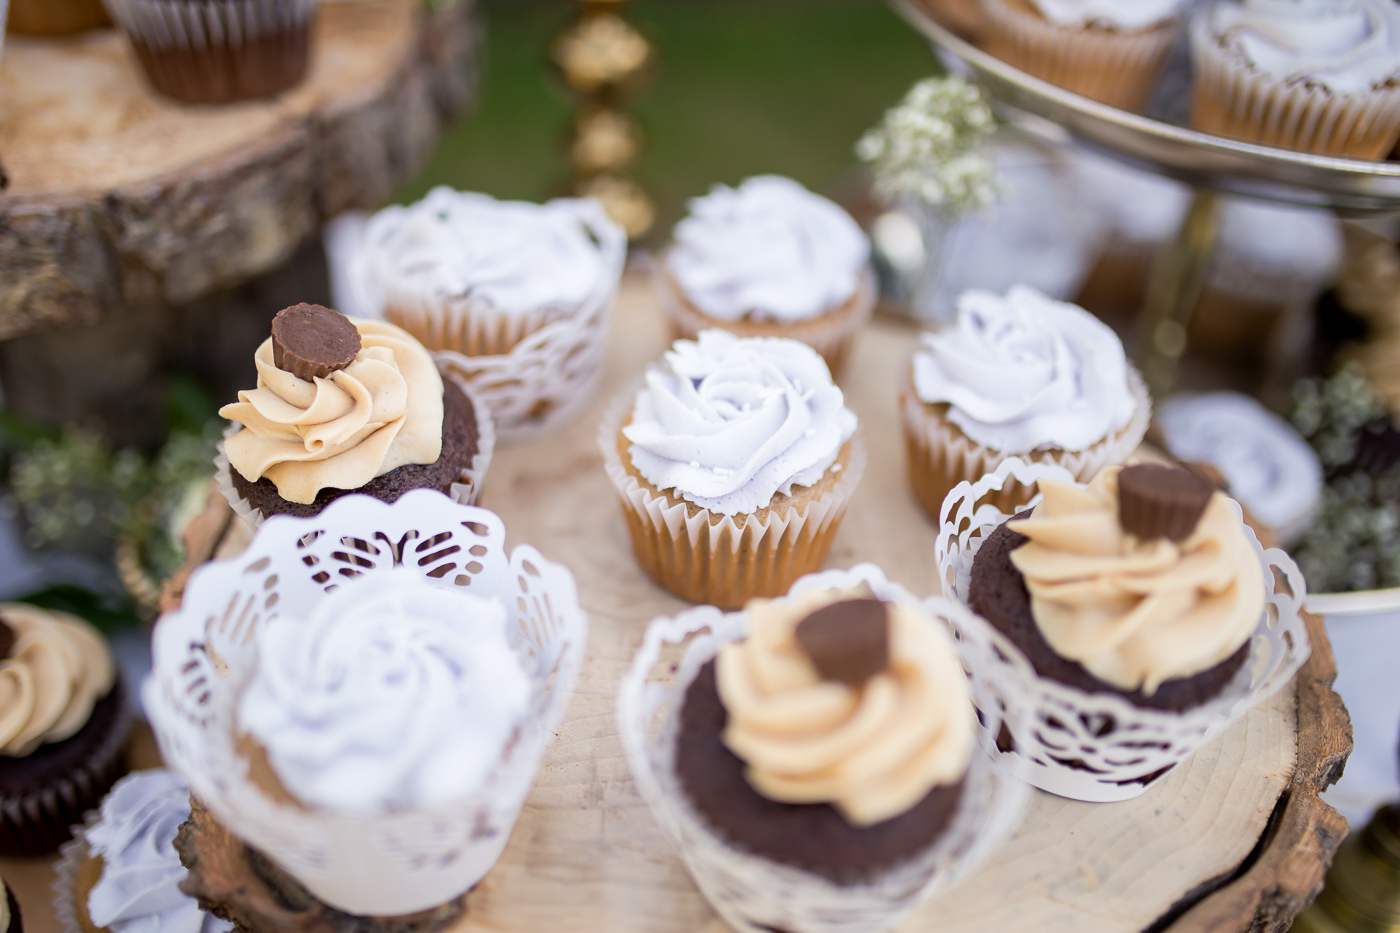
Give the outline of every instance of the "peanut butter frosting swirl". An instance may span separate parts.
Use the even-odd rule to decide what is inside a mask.
[[[327,376],[304,380],[275,366],[272,338],[264,342],[255,353],[259,387],[239,392],[239,401],[221,408],[219,415],[244,426],[224,443],[230,465],[251,482],[267,475],[285,500],[309,505],[323,488],[354,489],[405,464],[433,464],[440,456],[443,414],[443,387],[440,375],[428,351],[405,331],[386,322],[352,318],[361,336],[362,348],[350,365]]]
[[[1055,653],[1082,664],[1093,676],[1123,689],[1153,694],[1163,682],[1200,673],[1225,661],[1252,637],[1264,607],[1264,581],[1260,562],[1245,533],[1241,516],[1222,493],[1213,493],[1193,532],[1178,544],[1164,538],[1141,542],[1123,530],[1119,523],[1118,466],[1103,470],[1087,487],[1041,479],[1044,499],[1028,519],[1009,522],[1009,528],[1031,539],[1010,555],[1027,582],[1034,620]]]
[[[796,628],[812,611],[858,594],[825,591],[788,599],[751,601],[747,611],[751,622],[747,639],[724,646],[716,661],[718,689],[730,719],[722,740],[747,764],[746,777],[758,793],[776,801],[799,804],[830,802],[855,826],[873,825],[899,815],[917,804],[936,786],[956,783],[965,775],[972,751],[974,716],[964,673],[947,636],[918,611],[899,604],[888,604],[889,665],[859,686],[822,678],[797,641]]]
[[[42,744],[58,742],[73,736],[87,723],[96,702],[110,692],[115,682],[115,668],[109,649],[99,633],[86,622],[69,614],[44,610],[24,604],[0,604],[0,620],[13,638],[6,657],[0,661],[0,754],[13,757],[27,756]]]

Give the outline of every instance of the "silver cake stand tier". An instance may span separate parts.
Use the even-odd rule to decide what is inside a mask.
[[[1154,266],[1142,315],[1140,361],[1153,394],[1161,398],[1174,384],[1177,364],[1186,347],[1186,327],[1201,290],[1215,242],[1218,217],[1218,195],[1224,193],[1308,207],[1328,208],[1348,216],[1400,211],[1400,163],[1338,158],[1254,144],[1204,133],[1153,117],[1130,113],[1081,96],[1023,72],[967,42],[933,18],[913,0],[889,0],[896,11],[939,48],[964,63],[1001,113],[1014,119],[1025,130],[1057,143],[1072,141],[1122,161],[1191,185],[1196,193],[1175,241]],[[1181,94],[1189,94],[1188,85],[1181,82]]]

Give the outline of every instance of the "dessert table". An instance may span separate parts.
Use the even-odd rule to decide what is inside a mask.
[[[1330,684],[1335,672],[1324,630],[1316,617],[1308,620],[1314,653],[1295,681],[1137,799],[1115,804],[1086,804],[1036,792],[1021,830],[969,881],[914,913],[898,930],[980,931],[1017,929],[1087,933],[1282,931],[1319,888],[1346,824],[1317,794],[1338,776],[1351,747],[1349,719]],[[497,448],[480,503],[505,520],[510,544],[529,543],[572,569],[591,622],[590,644],[574,698],[501,861],[472,892],[453,933],[492,930],[721,931],[726,927],[706,906],[633,785],[617,732],[614,696],[651,617],[680,611],[686,605],[650,582],[636,562],[594,439],[602,409],[615,394],[627,389],[668,344],[667,326],[647,277],[633,272],[623,280],[601,393],[578,421],[554,434]],[[833,568],[871,560],[918,595],[935,591],[934,524],[920,511],[907,487],[896,397],[916,332],[908,325],[879,318],[860,336],[842,382],[871,450],[870,462],[828,560]],[[250,534],[216,494],[189,533],[192,562],[239,552]],[[0,875],[14,882],[29,933],[58,933],[47,904],[48,862],[0,860]],[[167,587],[167,604],[179,598],[182,576]]]

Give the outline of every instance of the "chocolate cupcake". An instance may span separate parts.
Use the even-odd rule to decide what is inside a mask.
[[[391,503],[413,488],[435,489],[468,504],[475,500],[495,442],[490,417],[455,379],[443,379],[428,352],[405,332],[386,322],[350,319],[322,306],[303,304],[280,311],[272,324],[272,336],[257,350],[258,388],[239,393],[239,402],[222,407],[219,414],[243,426],[224,441],[218,463],[221,486],[236,510],[254,525],[272,515],[314,516],[339,497],[360,492]]]
[[[103,0],[112,17],[125,32],[148,80],[156,91],[180,102],[195,104],[223,104],[275,96],[297,85],[306,76],[310,55],[310,40],[317,0]]]
[[[1023,512],[991,534],[973,560],[968,606],[1007,636],[1028,657],[1037,674],[1089,693],[1114,692],[1140,707],[1183,712],[1218,697],[1243,666],[1264,605],[1263,575],[1236,510],[1205,478],[1187,469],[1156,464],[1106,469],[1085,488],[1043,479],[1044,502],[1033,511]]]
[[[126,700],[108,646],[97,631],[79,618],[22,604],[0,604],[0,749],[0,855],[29,856],[53,852],[71,836],[71,828],[97,803],[124,770],[123,750],[129,722]]]

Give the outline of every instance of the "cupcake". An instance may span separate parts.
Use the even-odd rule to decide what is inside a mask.
[[[1161,405],[1156,416],[1169,451],[1175,458],[1193,464],[1204,464],[1219,470],[1230,495],[1235,498],[1286,547],[1299,540],[1321,504],[1324,477],[1316,454],[1289,423],[1248,396],[1231,392],[1173,396]]]
[[[867,237],[844,210],[789,179],[776,176],[751,177],[736,189],[718,185],[707,195],[690,201],[690,214],[675,227],[674,242],[657,271],[658,286],[679,337],[691,339],[706,328],[721,328],[742,337],[784,337],[799,340],[819,351],[833,372],[838,372],[856,334],[869,318],[877,296],[873,275],[869,269],[870,247]]]
[[[1279,147],[1361,159],[1384,159],[1400,139],[1400,8],[1391,0],[1229,0],[1196,14],[1191,27],[1193,66],[1193,125],[1203,131]]]
[[[1302,614],[1307,589],[1297,567],[1281,550],[1264,550],[1244,524],[1240,507],[1195,471],[1161,464],[1110,465],[1085,486],[1074,483],[1064,470],[1011,459],[975,483],[962,484],[952,492],[935,550],[946,590],[973,610],[955,623],[980,708],[1005,712],[995,747],[1026,781],[1053,793],[1082,800],[1109,801],[1133,798],[1258,704],[1288,684],[1311,650]],[[1012,516],[984,504],[987,493],[1013,477],[1043,494],[1034,508]]]
[[[27,35],[64,35],[109,25],[111,21],[100,0],[10,0],[6,28],[11,33]]]
[[[297,86],[307,74],[316,0],[258,0],[256,4],[241,0],[103,0],[112,18],[126,34],[150,84],[158,92],[177,101],[192,104],[222,104],[272,97]]]
[[[191,873],[184,888],[211,911],[247,930],[294,929],[304,918],[362,917],[367,929],[433,931],[460,919],[466,892],[489,872],[508,842],[545,750],[572,692],[588,633],[571,574],[524,544],[508,553],[502,521],[485,509],[460,505],[433,491],[416,490],[391,505],[364,496],[334,502],[316,518],[266,522],[238,558],[206,565],[191,580],[179,609],[162,617],[153,634],[154,671],[143,699],[163,756],[189,783],[198,806],[176,845]]]
[[[542,204],[503,201],[438,186],[417,204],[387,207],[369,219],[351,272],[366,300],[386,320],[408,331],[480,394],[502,430],[513,431],[550,425],[585,404],[601,372],[607,328],[626,254],[626,235],[594,199],[558,199]]]
[[[1181,29],[1183,0],[982,0],[984,19],[982,43],[990,53],[1035,76],[1073,92],[1114,107],[1136,111],[1147,106],[1160,73]]]
[[[978,726],[962,665],[944,624],[871,565],[806,577],[784,599],[755,599],[740,613],[721,615],[708,606],[654,622],[619,694],[620,728],[638,788],[679,848],[690,872],[716,911],[738,930],[780,929],[803,933],[831,930],[886,930],[922,901],[956,883],[1018,818],[1024,788],[1015,780],[995,773],[975,742]],[[678,641],[707,627],[713,634],[690,642],[676,676],[662,687],[645,681],[666,641]]]
[[[65,933],[230,933],[234,925],[202,910],[194,898],[182,892],[181,885],[188,875],[174,846],[179,828],[191,817],[190,789],[183,779],[168,770],[157,769],[132,773],[118,782],[73,841],[66,844],[54,886],[54,913]]]
[[[280,311],[272,322],[272,334],[255,352],[259,387],[239,392],[239,401],[219,409],[221,416],[242,426],[224,439],[218,463],[220,486],[237,512],[254,525],[273,515],[311,516],[341,496],[359,492],[391,503],[411,489],[432,488],[468,503],[476,499],[493,450],[494,436],[490,418],[454,378],[443,379],[427,350],[401,329],[381,321],[351,319],[318,305],[301,304]]]
[[[16,603],[0,604],[0,756],[0,856],[30,856],[51,853],[71,836],[71,828],[97,803],[124,770],[123,749],[129,726],[126,702],[109,647],[94,627],[73,616]]]
[[[1120,341],[1108,327],[1077,306],[1052,300],[1027,286],[1013,286],[1004,297],[974,289],[959,297],[957,319],[949,328],[922,336],[901,401],[911,483],[916,497],[929,516],[938,519],[946,494],[961,481],[974,481],[1014,454],[1036,462],[1058,464],[1086,482],[1105,466],[1126,459],[1142,440],[1150,417],[1150,402],[1139,375],[1127,362]],[[1030,491],[1013,482],[1000,492],[995,504],[1007,511],[1030,500]]]
[[[638,561],[659,584],[685,599],[736,609],[752,597],[782,595],[797,577],[820,568],[866,463],[865,447],[856,435],[857,421],[818,353],[800,341],[778,338],[740,338],[721,330],[706,330],[695,341],[677,340],[660,365],[649,370],[643,388],[619,400],[605,417],[599,436],[605,467],[616,488]]]

